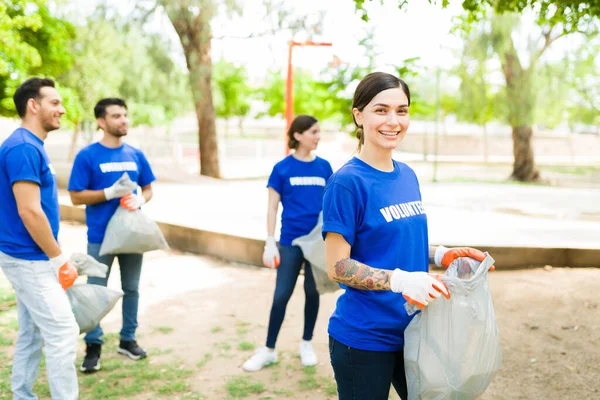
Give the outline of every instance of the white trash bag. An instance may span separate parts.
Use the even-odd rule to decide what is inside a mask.
[[[89,255],[81,253],[73,253],[70,258],[70,263],[74,265],[77,269],[79,275],[83,275],[95,277],[99,277],[103,278],[107,276],[108,270],[108,266],[101,263]]]
[[[476,399],[485,391],[500,369],[502,360],[499,339],[499,332],[487,279],[488,270],[494,263],[493,258],[488,255],[482,263],[469,258],[459,258],[450,265],[442,279],[451,293],[451,299],[441,298],[433,302],[414,318],[406,329],[404,335],[405,342],[404,355],[409,400],[437,400],[448,399],[465,400]]]
[[[155,250],[169,250],[169,247],[157,223],[151,219],[144,213],[140,209],[131,211],[119,206],[109,221],[99,253],[99,255],[114,254],[138,254]],[[129,178],[125,172],[124,177]]]
[[[66,292],[69,299],[74,316],[80,329],[80,333],[85,333],[95,328],[106,315],[110,312],[117,302],[124,294],[121,290],[116,290],[99,285],[89,284],[78,284],[70,287]]]
[[[296,245],[300,247],[303,253],[304,258],[310,262],[312,271],[316,284],[318,292],[322,294],[336,291],[340,289],[338,283],[331,281],[328,277],[325,260],[325,244],[322,237],[323,215],[321,211],[318,220],[317,225],[313,228],[309,234],[297,238],[292,241],[292,245]]]
[[[90,284],[75,284],[66,291],[73,313],[80,329],[80,333],[85,333],[95,328],[106,315],[110,312],[117,302],[124,294],[122,291],[108,288],[103,286]],[[99,262],[92,257],[88,255],[80,253],[75,253],[71,256],[70,261],[77,269],[80,276],[84,275],[105,278],[108,271],[108,266]]]

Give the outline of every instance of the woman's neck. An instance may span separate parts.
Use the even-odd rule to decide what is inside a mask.
[[[293,154],[293,156],[297,159],[303,161],[312,161],[315,157],[310,150],[305,149],[301,148],[297,148]]]
[[[363,146],[363,147],[357,157],[359,159],[376,169],[385,172],[391,172],[394,170],[394,166],[392,158],[392,149],[383,149],[368,147]]]

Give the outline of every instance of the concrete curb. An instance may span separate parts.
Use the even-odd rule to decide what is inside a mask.
[[[264,246],[264,241],[255,239],[225,234],[161,222],[157,222],[171,248],[181,251],[202,255],[210,255],[228,261],[242,263],[262,267],[262,254]],[[497,269],[517,269],[541,267],[548,265],[555,267],[593,267],[600,268],[600,249],[552,248],[518,247],[505,247],[492,246],[488,247],[478,247],[483,251],[487,251],[494,257]],[[74,222],[85,223],[85,208],[70,205],[60,204],[61,220]]]

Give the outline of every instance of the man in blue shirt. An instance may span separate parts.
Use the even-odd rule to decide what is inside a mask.
[[[139,291],[139,283],[143,258],[143,254],[112,254],[100,256],[99,252],[109,220],[120,205],[132,211],[138,209],[153,197],[151,183],[156,179],[143,152],[123,142],[122,138],[128,134],[128,119],[126,102],[118,98],[105,98],[98,102],[94,110],[98,126],[104,133],[101,140],[82,149],[76,156],[72,170],[68,187],[71,199],[74,205],[86,204],[86,222],[88,229],[88,254],[109,267],[106,278],[88,277],[88,283],[106,286],[114,259],[118,258],[121,276],[121,283],[124,294],[122,305],[123,324],[120,334],[120,342],[118,353],[125,355],[134,360],[138,360],[146,357],[146,353],[137,343],[135,337],[137,323]],[[95,329],[87,333],[84,339],[86,343],[86,355],[79,370],[88,373],[99,371],[103,331],[99,324]],[[131,185],[124,184],[119,180],[125,171],[131,180],[141,187],[141,194],[135,194]]]
[[[45,347],[48,380],[52,398],[78,399],[78,386],[75,366],[76,346],[79,329],[65,292],[77,278],[77,269],[68,262],[57,241],[59,228],[59,208],[55,173],[44,147],[44,142],[49,132],[60,128],[60,119],[65,112],[60,95],[51,79],[31,78],[20,85],[14,93],[14,104],[23,124],[0,145],[0,266],[16,292],[19,331],[15,346],[11,387],[15,399],[37,399],[32,392],[42,354],[42,342]]]

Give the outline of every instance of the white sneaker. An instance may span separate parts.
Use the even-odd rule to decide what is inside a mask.
[[[272,350],[266,347],[262,347],[255,352],[253,356],[244,363],[242,367],[245,371],[252,372],[260,370],[264,367],[277,362],[278,358],[277,352],[276,350]]]
[[[308,341],[303,340],[299,346],[299,352],[301,360],[303,366],[312,366],[316,365],[318,360],[313,348],[312,344]]]

